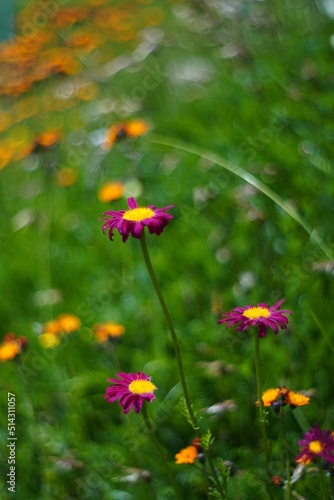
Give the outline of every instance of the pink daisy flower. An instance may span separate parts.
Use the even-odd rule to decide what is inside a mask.
[[[117,229],[122,236],[122,241],[126,242],[130,234],[135,238],[140,239],[144,227],[147,226],[150,234],[155,234],[160,235],[170,220],[174,217],[165,211],[175,206],[171,205],[163,208],[156,208],[153,204],[146,207],[138,207],[138,206],[134,198],[128,198],[127,201],[129,210],[115,211],[108,211],[103,214],[104,219],[100,219],[105,221],[102,228],[103,232],[109,230],[108,234],[111,241],[113,240],[113,230]]]
[[[140,372],[127,374],[122,372],[117,374],[120,379],[113,379],[115,378],[108,379],[113,385],[109,386],[106,391],[105,398],[111,403],[115,402],[118,399],[120,399],[120,404],[123,409],[123,413],[127,414],[133,405],[136,414],[140,411],[142,406],[143,400],[150,402],[155,398],[154,392],[156,388],[152,382],[150,377]]]
[[[279,310],[280,306],[284,301],[286,299],[282,299],[273,306],[269,307],[264,303],[260,303],[256,306],[247,305],[244,308],[238,307],[229,312],[223,314],[221,319],[217,324],[226,323],[226,329],[234,325],[239,324],[235,331],[244,331],[250,326],[259,326],[259,337],[261,338],[265,336],[268,327],[272,329],[277,335],[279,326],[282,329],[286,329],[288,321],[286,314],[293,314],[288,310]]]
[[[330,431],[321,431],[317,425],[315,424],[313,428],[312,428],[305,434],[303,439],[298,442],[301,447],[299,455],[296,458],[296,462],[306,465],[313,461],[318,457],[323,459],[332,464],[334,464],[334,440],[332,436]]]

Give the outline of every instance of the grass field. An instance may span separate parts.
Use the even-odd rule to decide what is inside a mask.
[[[182,499],[206,499],[215,486],[208,458],[210,454],[219,480],[221,459],[231,472],[217,497],[230,499],[333,499],[333,469],[329,459],[318,469],[320,458],[305,466],[295,463],[303,434],[316,424],[323,430],[334,431],[333,222],[333,173],[334,103],[333,84],[334,16],[330,2],[305,0],[221,1],[102,0],[30,2],[15,5],[15,35],[0,43],[0,215],[1,339],[1,498],[12,498],[7,481],[10,467],[9,405],[15,410],[15,494],[20,499],[168,500],[177,497],[140,412],[123,414],[118,401],[110,405],[104,398],[110,379],[121,373],[145,372],[157,388],[154,401],[144,406]],[[199,429],[195,431],[186,415],[175,347],[141,252],[142,240],[131,236],[124,244],[116,229],[113,242],[102,232],[103,212],[127,210],[127,198],[135,197],[140,207],[176,205],[167,211],[173,218],[160,236],[146,232],[148,251],[180,343],[186,382]],[[272,306],[285,297],[282,308],[292,311],[287,328],[275,334],[270,328],[259,342],[262,391],[285,386],[310,397],[310,404],[277,414],[266,406],[264,426],[259,420],[254,327],[241,332],[218,323],[222,314],[237,307],[265,303]],[[175,464],[175,455],[190,445],[197,434],[208,440],[208,428],[213,436],[204,463]],[[271,485],[271,476],[279,476],[286,487]],[[267,457],[264,451],[263,427],[267,437]],[[9,404],[8,393],[15,395],[15,406]],[[102,198],[101,187],[113,183]],[[104,324],[115,323],[111,332]]]

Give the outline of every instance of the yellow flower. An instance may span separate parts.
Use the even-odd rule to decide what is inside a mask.
[[[101,202],[105,202],[106,203],[115,200],[119,199],[123,196],[124,192],[124,184],[120,182],[110,182],[103,185],[98,192],[98,198]]]
[[[47,348],[52,348],[57,346],[60,342],[60,338],[57,334],[51,333],[42,333],[38,338],[39,343],[44,347]]]
[[[103,323],[94,325],[93,329],[95,333],[95,336],[98,341],[102,343],[106,343],[107,342],[109,338],[117,338],[124,334],[125,330],[124,326],[120,324],[118,324],[111,322],[105,322],[107,323]]]
[[[193,464],[197,456],[197,450],[195,446],[188,446],[175,455],[176,463],[177,464]]]

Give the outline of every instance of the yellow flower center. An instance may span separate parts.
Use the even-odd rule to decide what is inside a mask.
[[[130,383],[129,388],[130,391],[135,394],[144,394],[148,393],[153,392],[156,388],[153,383],[152,383],[148,380],[135,380]]]
[[[257,319],[261,317],[268,318],[266,317],[270,316],[270,312],[268,308],[258,307],[252,307],[248,309],[247,309],[243,312],[243,316],[244,316],[250,319]]]
[[[143,208],[137,208],[130,210],[126,211],[123,216],[123,219],[126,220],[135,222],[139,222],[145,219],[153,217],[154,213],[155,212],[151,209],[146,207],[141,207]]]
[[[320,441],[316,440],[317,441],[311,441],[309,445],[309,451],[312,453],[319,454],[323,449],[322,443]]]

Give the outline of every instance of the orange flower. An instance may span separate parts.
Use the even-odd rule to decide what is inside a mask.
[[[303,395],[304,394],[297,393],[290,391],[288,395],[288,401],[290,405],[295,406],[301,406],[309,403],[310,399],[310,398]]]
[[[70,314],[60,314],[56,319],[46,322],[43,329],[43,333],[56,335],[61,334],[67,334],[75,331],[79,329],[81,325],[81,321],[76,315]]]
[[[120,182],[110,182],[105,184],[100,188],[100,189],[97,196],[100,201],[106,203],[119,199],[123,196],[124,192],[124,184]]]
[[[39,64],[38,69],[40,73],[39,79],[42,79],[52,73],[63,73],[67,75],[71,75],[76,74],[82,69],[82,65],[80,61],[73,52],[70,48],[65,47],[61,49],[59,48],[52,48],[44,51]]]
[[[43,148],[48,148],[53,146],[59,142],[62,136],[61,132],[58,130],[51,130],[43,132],[37,136],[35,141],[36,141],[37,146],[39,146]]]
[[[87,18],[89,13],[88,9],[81,7],[72,7],[74,8],[63,9],[56,13],[53,19],[54,27],[62,27],[66,25],[68,27],[79,21],[83,20]]]
[[[107,131],[105,141],[103,144],[103,149],[109,149],[113,146],[116,141],[122,137],[126,136],[132,139],[144,135],[148,131],[149,127],[148,123],[142,120],[133,120],[126,123],[118,123],[111,126]]]
[[[60,331],[67,334],[76,331],[80,328],[81,324],[81,323],[80,319],[76,316],[72,314],[60,314],[57,319]]]
[[[176,463],[177,464],[193,464],[197,456],[197,450],[195,446],[188,446],[175,455]]]
[[[17,341],[13,340],[14,341],[7,341],[0,345],[0,361],[2,361],[13,360],[21,351],[21,347],[19,343]]]
[[[274,400],[275,401],[277,399],[280,393],[280,389],[278,388],[276,389],[269,389],[262,394],[262,398],[264,406],[270,406]]]
[[[15,357],[21,353],[23,349],[27,346],[28,342],[27,338],[22,336],[17,337],[12,333],[8,333],[4,338],[2,343],[0,345],[0,361],[2,362],[15,359]]]
[[[132,120],[124,126],[127,136],[131,138],[135,138],[139,136],[143,135],[148,131],[149,127],[148,123],[142,120]]]
[[[53,334],[57,334],[61,332],[60,331],[59,324],[57,320],[50,320],[44,324],[43,333]]]
[[[103,146],[104,149],[108,149],[112,147],[116,141],[116,140],[125,135],[125,133],[124,124],[120,123],[118,124],[112,125],[107,131],[105,139],[105,143],[104,141]]]
[[[120,324],[118,324],[111,322],[105,322],[107,323],[102,323],[94,325],[93,329],[95,333],[95,337],[98,342],[105,343],[107,342],[109,338],[117,338],[124,334],[125,330],[124,326]]]
[[[101,43],[97,35],[86,31],[82,31],[80,32],[76,32],[69,36],[66,40],[66,44],[71,47],[75,47],[77,48],[84,49],[89,52],[96,48]]]

